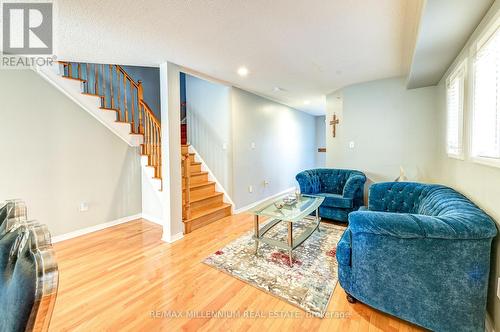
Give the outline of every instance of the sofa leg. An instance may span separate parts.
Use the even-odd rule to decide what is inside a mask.
[[[348,302],[352,304],[356,303],[357,301],[351,294],[347,293],[346,292],[346,297]]]

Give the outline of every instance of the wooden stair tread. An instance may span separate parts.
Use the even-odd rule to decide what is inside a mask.
[[[217,192],[212,192],[214,193],[204,194],[191,194],[190,197],[190,203],[197,202],[213,198],[219,196],[223,196],[223,193]]]
[[[202,187],[212,185],[216,183],[212,181],[205,181],[207,182],[195,183],[196,184],[191,183],[190,185],[190,189]]]
[[[74,80],[82,82],[86,82],[86,80],[78,78],[71,77],[65,76],[63,75],[62,77],[66,79]]]
[[[189,222],[201,217],[206,216],[219,211],[227,208],[231,206],[230,204],[225,203],[221,203],[220,205],[203,209],[198,211],[193,211],[189,220],[183,221],[185,222]]]
[[[206,171],[201,171],[199,172],[191,172],[190,175],[191,177],[196,176],[201,176],[206,175],[209,173]]]

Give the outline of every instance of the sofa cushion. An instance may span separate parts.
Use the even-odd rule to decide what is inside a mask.
[[[350,198],[344,198],[343,196],[335,194],[323,193],[318,193],[317,196],[321,196],[326,198],[325,199],[322,205],[326,207],[339,208],[352,208],[353,204],[353,200]]]

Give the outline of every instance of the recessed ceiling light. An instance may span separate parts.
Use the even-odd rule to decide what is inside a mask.
[[[274,86],[273,91],[278,92],[284,91],[285,90],[279,87],[275,87]]]
[[[304,105],[309,105],[311,102],[308,100],[306,100],[302,103],[304,103]]]
[[[249,70],[245,67],[239,67],[237,71],[238,75],[242,76],[243,77],[247,76],[249,72]]]

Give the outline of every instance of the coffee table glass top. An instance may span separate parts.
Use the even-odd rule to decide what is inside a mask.
[[[292,205],[285,205],[280,209],[274,204],[282,204],[284,199],[289,195],[284,195],[265,202],[250,210],[251,213],[260,216],[269,217],[292,222],[300,221],[317,209],[322,203],[325,197],[308,195],[301,195],[298,201]]]

